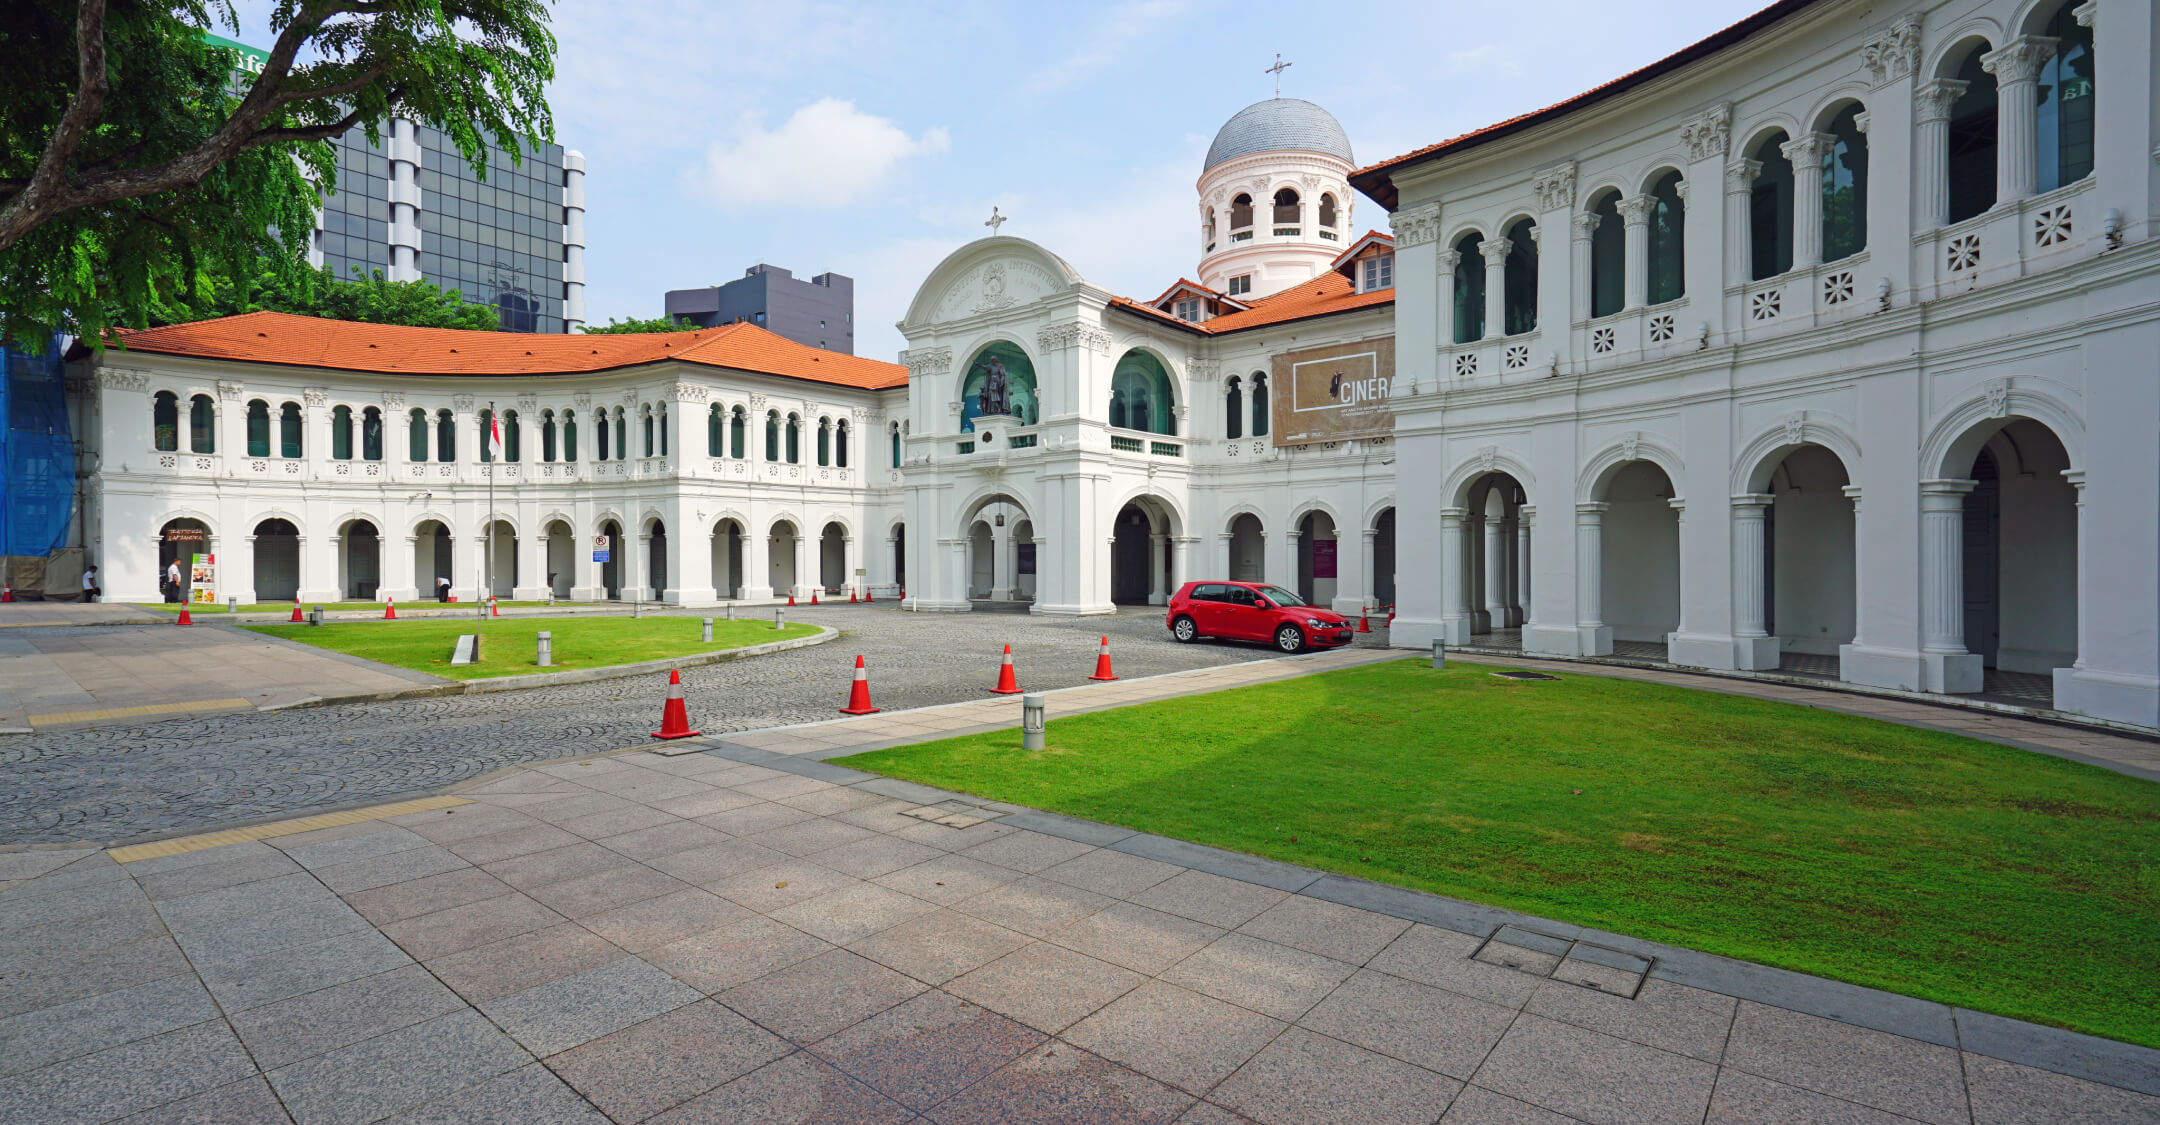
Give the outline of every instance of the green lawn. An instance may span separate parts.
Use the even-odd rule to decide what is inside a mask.
[[[549,671],[565,671],[699,654],[816,634],[814,625],[792,624],[781,630],[759,621],[714,621],[714,643],[702,643],[699,617],[608,617],[491,618],[479,625],[481,658],[475,665],[453,666],[449,663],[458,635],[475,631],[475,621],[455,618],[405,621],[332,623],[320,627],[287,624],[243,626],[252,630],[374,660],[460,680]],[[535,665],[535,637],[542,629],[552,633],[552,665],[544,670]]]
[[[1547,682],[1510,682],[1468,663],[1435,673],[1424,661],[1403,661],[1052,721],[1045,752],[1021,752],[1018,731],[958,738],[838,759],[851,767],[2056,1026],[2160,1047],[2160,785],[2076,763],[1970,739],[1781,703],[1584,675]]]
[[[352,611],[382,611],[383,603],[373,601],[346,601],[342,602],[302,602],[304,612],[319,606],[327,612]],[[461,609],[468,613],[473,612],[473,602],[467,601],[451,604],[438,603],[429,598],[399,603],[407,609]],[[237,608],[240,613],[290,612],[292,602],[267,603],[243,603]],[[227,613],[225,602],[215,603],[190,603],[188,607],[192,613]],[[134,603],[141,608],[177,614],[182,606],[168,603]],[[545,601],[515,601],[505,600],[498,603],[502,608],[546,606]],[[557,604],[601,604],[561,602]]]

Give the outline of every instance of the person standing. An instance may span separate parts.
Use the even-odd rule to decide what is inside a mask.
[[[182,569],[177,559],[168,564],[165,577],[166,589],[165,602],[172,604],[184,602],[183,575]]]
[[[100,589],[97,584],[97,569],[96,565],[89,565],[85,570],[82,576],[82,600],[86,603],[94,602],[101,593]]]

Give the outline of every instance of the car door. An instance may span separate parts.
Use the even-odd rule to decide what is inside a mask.
[[[1243,640],[1259,640],[1268,638],[1269,616],[1257,594],[1244,586],[1226,586],[1225,599],[1221,606],[1221,623],[1219,635]]]
[[[1222,597],[1225,586],[1204,583],[1194,587],[1187,601],[1187,611],[1194,620],[1201,636],[1222,636],[1222,620],[1224,605]]]

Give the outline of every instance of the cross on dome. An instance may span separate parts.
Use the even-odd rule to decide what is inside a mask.
[[[992,215],[983,225],[990,227],[994,236],[998,235],[1000,226],[1009,219],[1000,214],[998,207],[994,205]]]
[[[1267,68],[1262,72],[1272,74],[1275,79],[1275,96],[1279,98],[1281,94],[1281,73],[1295,63],[1283,60],[1279,51],[1275,56],[1276,61],[1273,66]]]

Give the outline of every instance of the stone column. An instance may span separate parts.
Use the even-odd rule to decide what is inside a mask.
[[[971,539],[965,536],[943,540],[949,546],[948,559],[949,573],[955,578],[953,602],[961,607],[968,607],[971,597],[968,553],[971,548]]]
[[[756,524],[754,515],[745,523],[742,535],[742,549],[741,572],[733,578],[739,589],[739,596],[745,600],[762,600],[772,598],[775,592],[771,582],[770,540],[769,530],[762,532],[755,530]]]
[[[1227,531],[1216,533],[1219,544],[1217,572],[1226,578],[1233,574],[1233,534]]]
[[[1970,693],[1982,690],[1985,675],[1980,656],[1968,652],[1965,644],[1963,610],[1963,499],[1977,485],[1973,480],[1941,479],[1921,482],[1922,656],[1927,690],[1952,693]]]
[[[1602,620],[1602,516],[1611,506],[1605,502],[1577,503],[1577,625],[1581,638],[1582,655],[1609,655],[1612,651],[1611,631]]]
[[[432,597],[432,589],[422,590],[421,581],[432,583],[432,578],[419,575],[417,564],[417,535],[407,535],[402,538],[406,545],[401,553],[391,546],[392,540],[386,537],[384,541],[384,551],[396,557],[384,559],[385,592],[405,601],[415,601]]]
[[[1505,264],[1513,243],[1503,236],[1483,239],[1478,246],[1485,263],[1486,275],[1486,323],[1485,338],[1491,339],[1506,335],[1505,322]]]
[[[1512,521],[1503,516],[1497,519],[1489,517],[1484,521],[1486,597],[1486,616],[1490,629],[1506,628],[1510,623],[1508,592],[1508,552],[1515,533]]]
[[[1285,560],[1284,569],[1280,577],[1270,578],[1274,583],[1296,592],[1299,577],[1298,556],[1301,532],[1297,530],[1286,530],[1283,536],[1284,551],[1281,557]]]
[[[1866,599],[1860,595],[1861,583],[1868,572],[1865,563],[1865,551],[1867,540],[1861,516],[1862,485],[1848,485],[1843,487],[1842,491],[1852,504],[1854,535],[1855,612],[1855,630],[1850,646],[1862,646],[1867,625]]]
[[[1011,550],[1010,529],[993,518],[991,524],[991,545],[992,561],[989,599],[997,601],[1011,600],[1013,596],[1015,566]]]
[[[1996,77],[1998,85],[1998,132],[1997,205],[2028,198],[2035,192],[2037,171],[2037,78],[2042,67],[2053,55],[2058,41],[2047,37],[2028,36],[2013,41],[1981,57],[1982,70]]]
[[[1437,346],[1441,348],[1452,347],[1455,342],[1454,313],[1455,309],[1455,271],[1461,259],[1461,253],[1448,248],[1436,255],[1439,266],[1438,280]],[[1443,385],[1452,373],[1442,370],[1438,376]]]
[[[1376,544],[1378,528],[1369,526],[1362,529],[1362,555],[1357,573],[1361,576],[1362,587],[1356,593],[1357,602],[1361,607],[1369,604],[1377,608],[1383,603],[1378,602],[1381,585],[1377,571],[1377,559]]]
[[[1451,507],[1441,509],[1442,548],[1441,553],[1442,571],[1440,578],[1442,589],[1442,633],[1449,644],[1466,644],[1472,631],[1467,602],[1468,582],[1464,526],[1466,509]]]
[[[1954,79],[1936,79],[1920,87],[1915,96],[1915,128],[1913,160],[1913,184],[1916,212],[1914,219],[1917,231],[1927,231],[1946,225],[1948,209],[1947,156],[1947,124],[1953,108],[1970,83]]]
[[[1639,309],[1647,303],[1647,233],[1648,217],[1655,200],[1646,194],[1621,199],[1617,205],[1624,224],[1625,250],[1624,309]]]
[[[1534,621],[1531,573],[1531,549],[1535,507],[1524,505],[1518,509],[1517,521],[1518,539],[1516,553],[1518,603],[1517,608],[1517,619],[1519,624],[1527,626]]]
[[[2090,522],[2085,513],[2086,471],[2081,469],[2063,470],[2062,475],[2074,487],[2077,524],[2075,543],[2077,554],[2077,584],[2075,610],[2076,640],[2076,656],[2071,668],[2078,670],[2085,669],[2089,620],[2090,614],[2086,574],[2091,556],[2088,529]],[[2080,19],[2089,18],[2091,12],[2081,12]]]
[[[1602,219],[1595,213],[1583,212],[1575,215],[1572,219],[1570,320],[1585,319],[1592,314],[1592,238]]]
[[[793,592],[797,594],[799,598],[807,595],[813,583],[806,568],[807,544],[810,538],[799,528],[792,541],[795,563]]]
[[[1766,518],[1775,497],[1769,494],[1749,493],[1732,496],[1732,524],[1734,571],[1734,632],[1738,667],[1746,671],[1777,668],[1779,641],[1767,633],[1766,590]]]
[[[856,538],[851,535],[843,536],[843,563],[842,586],[858,598],[861,593],[860,587],[867,579],[867,568],[863,567],[857,552]],[[855,571],[860,568],[865,570],[864,578],[858,579]]]
[[[1685,499],[1674,497],[1667,500],[1668,507],[1676,513],[1676,537],[1681,546],[1677,556],[1677,582],[1680,592],[1678,619],[1673,633],[1668,635],[1668,659],[1673,636],[1682,635],[1688,633],[1688,570],[1689,566],[1685,525]]]
[[[1165,534],[1155,533],[1149,536],[1149,578],[1150,584],[1149,603],[1155,605],[1167,604],[1168,594],[1166,589],[1165,558],[1164,548],[1169,537]]]
[[[1171,565],[1172,573],[1167,577],[1166,588],[1174,592],[1176,588],[1184,582],[1191,580],[1192,569],[1191,564],[1192,548],[1200,539],[1196,536],[1177,536],[1172,538],[1172,558]]]
[[[1471,512],[1465,517],[1464,548],[1465,597],[1469,604],[1469,627],[1472,635],[1489,633],[1492,627],[1491,615],[1486,606],[1485,594],[1487,578],[1485,563],[1489,521],[1481,513]]]
[[[1824,134],[1812,133],[1782,144],[1781,151],[1792,165],[1794,192],[1793,264],[1795,269],[1806,269],[1821,262],[1822,232],[1822,162],[1835,138]]]
[[[1738,159],[1726,165],[1725,182],[1725,218],[1726,278],[1737,283],[1744,283],[1753,280],[1752,243],[1752,186],[1761,169],[1760,161]]]

